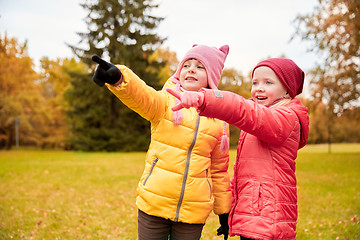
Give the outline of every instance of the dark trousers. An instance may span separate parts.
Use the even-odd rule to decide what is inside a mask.
[[[178,222],[174,222],[170,220],[154,216],[149,215],[139,210],[138,213],[138,239],[141,240],[169,240],[167,239],[174,240],[200,240],[201,234],[204,224],[190,224]]]

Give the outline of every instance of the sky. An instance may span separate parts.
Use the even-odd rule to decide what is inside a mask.
[[[314,7],[319,4],[317,0],[180,0],[156,0],[160,6],[152,12],[155,16],[166,17],[157,28],[158,35],[167,39],[163,45],[176,53],[180,61],[193,44],[203,44],[218,47],[226,44],[231,47],[224,68],[235,68],[246,76],[258,62],[268,57],[278,57],[284,55],[293,60],[306,72],[316,65],[314,64],[320,61],[319,57],[309,50],[312,42],[302,41],[298,37],[291,41],[291,37],[295,32],[295,27],[292,22],[298,14],[302,15],[313,12]],[[75,57],[67,44],[77,45],[80,39],[76,32],[87,32],[87,27],[84,20],[87,13],[80,5],[81,0],[0,0],[0,36],[6,33],[8,37],[15,37],[21,42],[27,40],[29,56],[34,60],[35,64],[43,57],[49,57],[50,59]]]

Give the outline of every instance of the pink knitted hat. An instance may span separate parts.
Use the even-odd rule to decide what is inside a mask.
[[[291,98],[293,98],[302,92],[305,74],[292,60],[284,58],[272,58],[262,61],[256,65],[252,72],[253,76],[255,69],[261,66],[265,66],[271,68],[275,73],[283,84],[287,90]]]
[[[218,49],[215,47],[211,47],[203,45],[194,45],[185,55],[183,59],[178,66],[177,70],[173,76],[176,80],[179,80],[181,70],[184,63],[186,61],[189,59],[194,58],[201,62],[204,66],[206,70],[208,78],[208,82],[209,88],[213,89],[217,89],[221,76],[225,61],[229,51],[229,45],[224,45]]]

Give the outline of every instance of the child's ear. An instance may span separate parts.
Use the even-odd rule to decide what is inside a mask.
[[[226,54],[227,55],[229,51],[229,46],[228,45],[224,45],[220,47],[219,50]]]

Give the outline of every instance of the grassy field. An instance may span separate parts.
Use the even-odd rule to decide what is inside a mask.
[[[136,186],[143,169],[145,153],[95,153],[52,151],[20,150],[16,151],[0,151],[0,239],[137,239],[137,209],[135,205]],[[319,239],[360,239],[360,144],[333,144],[329,155],[327,145],[309,145],[300,151],[297,161],[299,216],[297,228],[298,232],[298,239],[304,240]],[[224,239],[215,236],[218,220],[217,216],[211,214],[204,228],[202,239]],[[236,151],[232,149],[231,154],[230,173],[232,176],[232,166],[235,159]],[[237,236],[229,239],[239,239]]]

